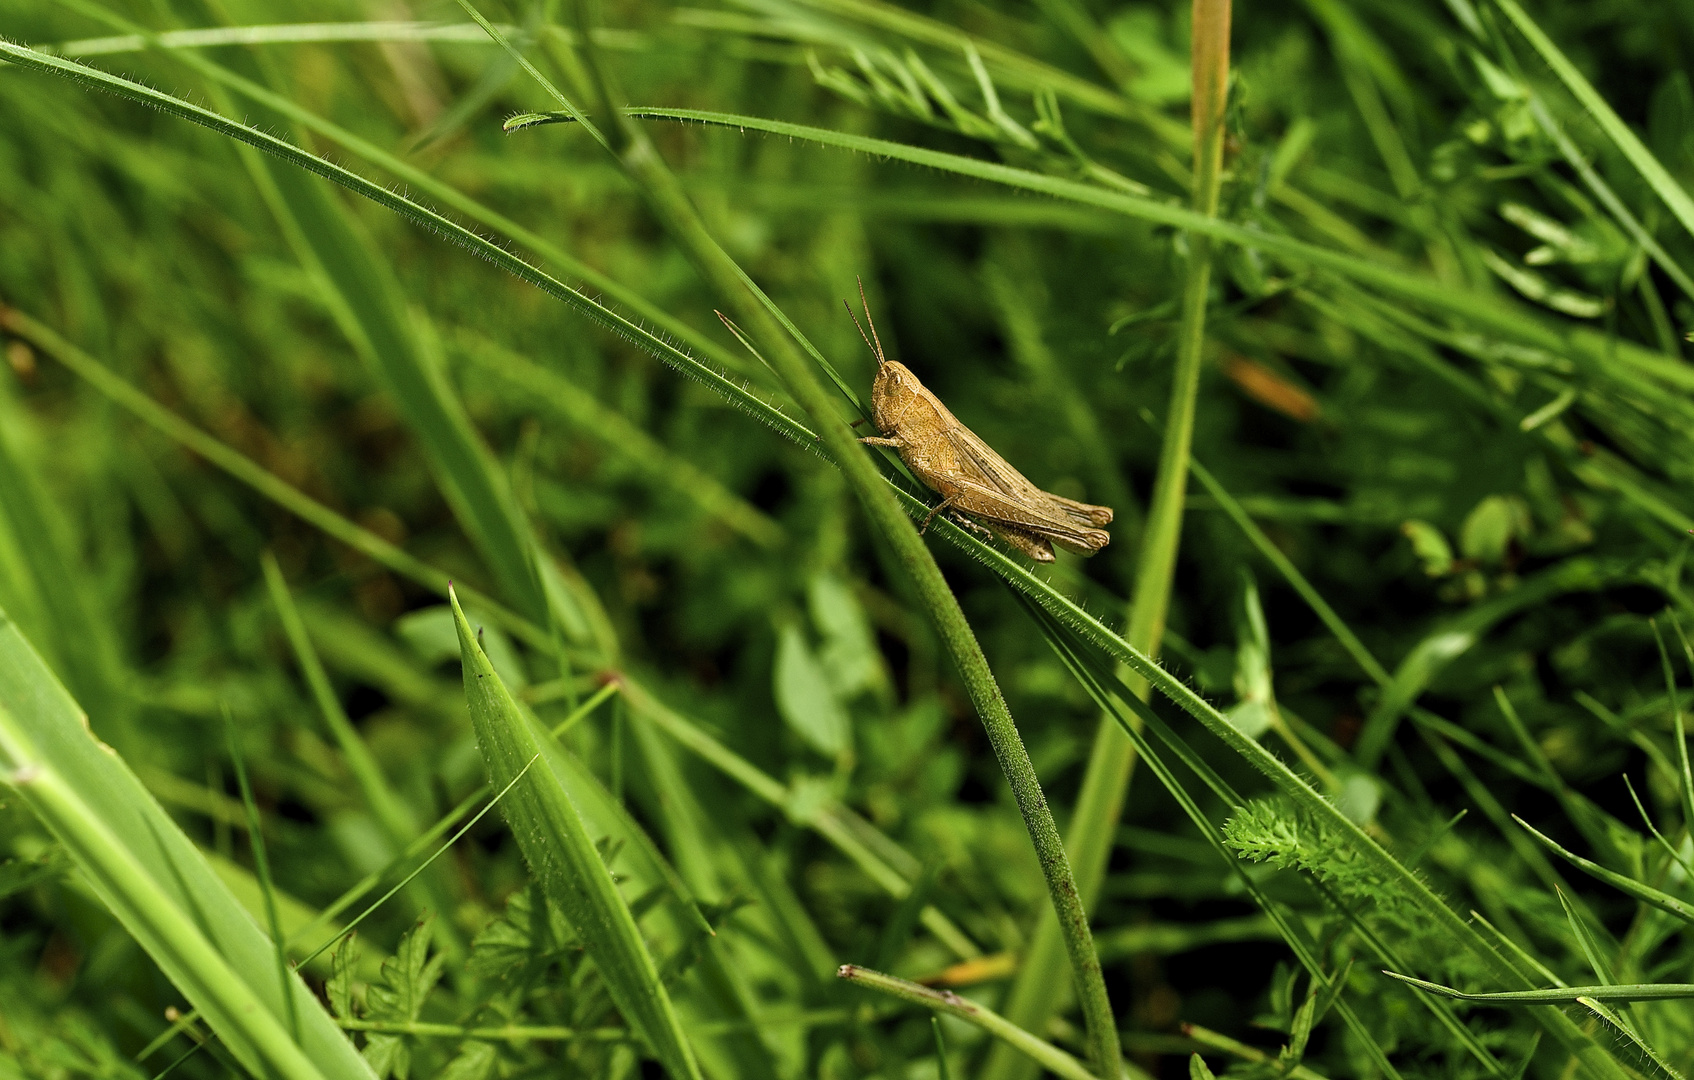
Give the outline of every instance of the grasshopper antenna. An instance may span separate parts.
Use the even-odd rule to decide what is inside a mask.
[[[866,334],[865,326],[860,324],[856,314],[852,310],[849,303],[844,298],[843,303],[865,343],[876,358],[879,368],[887,362],[885,354],[869,311],[861,276],[857,280],[865,317],[865,322],[870,328],[870,334]]]

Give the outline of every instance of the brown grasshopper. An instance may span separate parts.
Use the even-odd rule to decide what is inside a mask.
[[[962,423],[903,364],[886,359],[859,282],[869,335],[847,304],[848,311],[879,365],[872,389],[872,421],[881,435],[861,438],[860,443],[893,448],[914,474],[942,497],[923,520],[920,533],[944,510],[952,511],[954,520],[980,531],[985,529],[1037,562],[1054,562],[1053,544],[1086,556],[1095,554],[1110,542],[1109,533],[1097,527],[1112,522],[1111,508],[1069,500],[1036,487]]]

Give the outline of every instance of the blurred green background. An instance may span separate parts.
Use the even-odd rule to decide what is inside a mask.
[[[720,927],[707,961],[670,939],[687,1024],[719,1023],[722,994],[746,1007],[747,1025],[701,1052],[710,1076],[937,1076],[929,1021],[831,977],[847,961],[951,983],[991,1007],[1002,1004],[1047,896],[1015,805],[944,651],[839,473],[705,386],[441,237],[209,130],[33,71],[0,68],[0,602],[159,801],[254,906],[259,893],[221,710],[235,718],[285,916],[303,922],[483,784],[441,596],[326,533],[163,433],[87,376],[91,363],[349,521],[568,638],[563,661],[470,603],[501,675],[555,724],[619,670],[635,685],[572,726],[564,742],[652,836]],[[1476,908],[1562,980],[1598,981],[1551,885],[1570,890],[1619,981],[1689,981],[1688,928],[1550,861],[1508,812],[1617,871],[1686,897],[1688,871],[1653,840],[1623,780],[1685,859],[1673,717],[1652,616],[1682,681],[1694,402],[1690,225],[1495,6],[1314,0],[1236,10],[1223,218],[1418,276],[1433,299],[1234,246],[1218,246],[1193,453],[1224,493],[1191,482],[1163,658],[1244,730],[1301,766],[1461,912]],[[875,365],[840,305],[861,274],[883,342],[974,430],[1041,487],[1116,508],[1111,547],[1040,573],[1111,627],[1123,625],[1167,401],[1189,239],[1145,220],[898,161],[748,130],[653,121],[646,125],[713,234],[864,398]],[[713,316],[716,299],[610,159],[575,125],[501,133],[504,118],[554,103],[451,2],[4,3],[0,34],[131,78],[297,143],[474,227],[782,406],[781,384]],[[1036,0],[732,0],[696,7],[621,0],[595,37],[628,102],[785,120],[1014,165],[1177,206],[1188,203],[1188,8],[1179,4]],[[1093,918],[1131,1060],[1158,1076],[1184,1075],[1188,1022],[1277,1052],[1307,992],[1276,932],[1151,774],[1135,773]],[[135,1061],[183,1001],[15,799],[4,798],[0,876],[0,1075],[153,1076],[190,1043]],[[364,984],[426,909],[443,970],[414,1020],[615,1026],[580,965],[536,945],[518,849],[493,815],[362,927]],[[1365,925],[1432,979],[1473,972],[1306,837],[1286,841],[1250,873],[1306,920],[1345,983],[1363,1029],[1406,1076],[1492,1074],[1407,990],[1377,975]],[[1537,4],[1530,13],[1682,188],[1694,181],[1694,6]],[[929,538],[998,675],[1063,827],[1102,715],[1000,579],[932,531]],[[624,1075],[651,1068],[616,1042],[405,1040],[415,1076]],[[568,4],[484,8],[569,93],[584,85]],[[283,581],[338,702],[393,798],[385,812],[326,719],[278,613]],[[1461,1013],[1504,1068],[1564,1075],[1521,1010]],[[1228,512],[1233,498],[1393,678],[1381,687]],[[1383,1075],[1368,1040],[1329,1015],[1304,1056],[1324,1076]],[[1635,1009],[1641,1036],[1684,1071],[1694,1057],[1694,1019],[1671,1001]],[[772,785],[761,790],[654,718],[664,712],[750,762]],[[525,527],[547,553],[551,606],[505,555]],[[904,904],[827,833],[832,826],[918,889]],[[948,1022],[955,1076],[983,1069],[982,1033]],[[1268,851],[1251,818],[1200,792],[1249,856]],[[1248,795],[1265,783],[1206,735],[1194,745]],[[1481,299],[1528,329],[1513,335],[1453,307]],[[918,910],[927,904],[983,957],[947,975],[966,956]],[[1039,1031],[1081,1054],[1075,1013]],[[482,462],[498,480],[491,503],[461,481]],[[221,1076],[228,1060],[203,1052],[180,1075]],[[525,926],[511,957],[485,935]]]

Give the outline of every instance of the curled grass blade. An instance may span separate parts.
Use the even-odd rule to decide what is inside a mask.
[[[652,956],[631,911],[618,890],[567,789],[549,762],[503,804],[503,811],[534,875],[575,927],[599,969],[615,1005],[675,1080],[700,1080],[700,1072]],[[544,754],[546,733],[520,711],[479,644],[456,599],[449,593],[463,661],[465,689],[472,720],[491,783],[508,783],[531,761]]]

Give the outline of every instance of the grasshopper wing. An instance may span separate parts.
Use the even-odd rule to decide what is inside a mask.
[[[1086,527],[1052,515],[1043,504],[1021,501],[971,479],[960,478],[952,482],[954,508],[985,520],[991,528],[999,527],[1038,538],[1044,538],[1080,554],[1093,555],[1109,543],[1110,535],[1103,530]],[[1013,542],[1022,550],[1024,545]]]
[[[1094,526],[1108,524],[1114,516],[1110,508],[1069,500],[1038,488],[965,426],[956,423],[947,432],[962,467],[967,472],[968,494],[957,503],[962,509],[1049,538],[1062,547],[1090,556],[1109,543],[1109,535]]]

